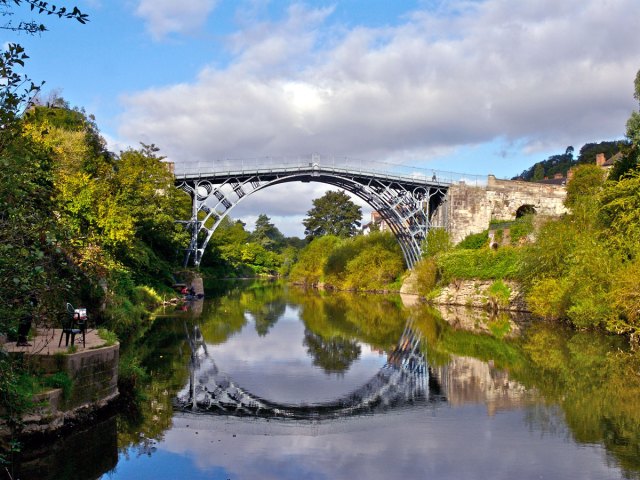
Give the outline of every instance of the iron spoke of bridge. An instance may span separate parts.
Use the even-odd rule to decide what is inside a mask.
[[[193,265],[199,266],[206,247],[216,229],[225,216],[237,205],[252,194],[273,185],[296,181],[308,182],[314,181],[337,186],[361,198],[379,213],[397,239],[408,267],[412,268],[421,257],[421,249],[437,210],[446,200],[449,185],[433,178],[430,182],[426,177],[404,176],[390,173],[370,172],[338,167],[333,164],[328,166],[311,161],[300,165],[267,169],[239,169],[223,172],[217,171],[198,172],[176,178],[176,186],[190,195],[192,200],[192,218],[184,222],[191,234],[191,240],[185,255],[185,267],[193,258]],[[446,222],[446,212],[439,217],[439,223]]]

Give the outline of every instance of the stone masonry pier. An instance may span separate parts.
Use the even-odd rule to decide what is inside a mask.
[[[552,217],[557,217],[567,212],[563,202],[566,196],[566,190],[564,186],[530,182],[503,180],[496,179],[494,175],[489,175],[486,186],[472,186],[461,183],[457,183],[450,186],[448,194],[448,201],[440,208],[445,210],[437,213],[448,218],[449,231],[453,242],[458,243],[469,234],[482,232],[487,229],[491,220],[510,221],[529,211],[533,211],[538,215]]]

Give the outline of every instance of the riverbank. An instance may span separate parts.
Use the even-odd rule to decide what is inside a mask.
[[[504,280],[457,279],[443,286],[436,287],[426,296],[422,294],[418,281],[418,275],[414,270],[404,280],[399,293],[406,295],[414,295],[427,302],[434,305],[483,309],[493,311],[530,312],[521,286],[517,281]]]

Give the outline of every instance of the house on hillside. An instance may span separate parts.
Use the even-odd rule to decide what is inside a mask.
[[[604,153],[598,153],[596,156],[596,165],[608,172],[614,165],[618,160],[622,158],[622,154],[619,152],[607,159],[606,158]]]
[[[381,232],[392,231],[387,223],[377,211],[371,211],[371,221],[363,225],[362,230],[363,234],[367,235],[372,231],[379,231]]]

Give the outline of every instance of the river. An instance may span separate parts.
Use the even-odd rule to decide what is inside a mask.
[[[149,373],[138,411],[108,419],[33,452],[25,452],[20,479],[279,479],[599,479],[640,478],[640,357],[620,339],[566,329],[530,319],[461,310],[435,310],[426,306],[404,307],[399,296],[365,295],[311,291],[267,281],[224,282],[207,292],[207,300],[183,310],[161,312],[151,329],[122,355],[137,358]]]

